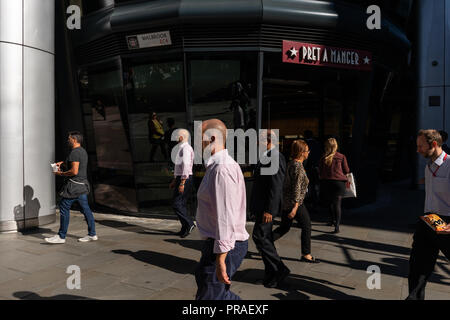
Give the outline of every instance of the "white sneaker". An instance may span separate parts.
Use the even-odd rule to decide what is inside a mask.
[[[79,238],[78,241],[81,242],[87,242],[94,241],[98,240],[98,239],[97,235],[93,236],[89,236],[89,235],[82,238]]]
[[[60,238],[59,234],[58,234],[54,236],[49,238],[45,238],[45,241],[49,243],[56,244],[61,244],[65,243],[65,239]]]

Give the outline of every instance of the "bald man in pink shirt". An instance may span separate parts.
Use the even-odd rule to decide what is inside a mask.
[[[249,235],[246,230],[246,192],[244,178],[240,167],[234,159],[230,157],[225,146],[227,128],[222,121],[215,119],[204,121],[202,127],[202,146],[206,171],[197,194],[198,204],[196,219],[199,232],[205,241],[202,251],[202,255],[195,272],[195,276],[198,288],[196,296],[196,300],[240,300],[239,296],[230,291],[231,279],[241,264],[247,252]]]

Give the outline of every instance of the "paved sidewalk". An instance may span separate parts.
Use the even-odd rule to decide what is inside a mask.
[[[189,300],[194,299],[196,288],[193,272],[200,257],[201,242],[197,229],[184,240],[173,234],[180,229],[178,221],[99,214],[95,214],[98,241],[89,243],[77,243],[77,238],[86,235],[87,229],[83,216],[73,211],[66,243],[61,245],[47,245],[43,238],[58,232],[59,222],[34,231],[25,233],[0,234],[0,299],[174,299]],[[313,215],[312,254],[323,262],[315,265],[299,262],[300,252],[300,230],[296,227],[276,243],[280,255],[291,270],[291,274],[281,288],[268,289],[262,286],[263,264],[251,238],[249,240],[249,253],[232,282],[232,290],[245,299],[310,299],[314,300],[329,299],[404,299],[407,295],[408,262],[413,230],[410,225],[415,222],[423,204],[423,192],[407,190],[404,185],[393,185],[385,188],[376,204],[344,212],[340,235],[331,235],[332,228],[325,225],[326,213]],[[441,253],[436,269],[427,287],[426,299],[450,299],[450,265]],[[81,270],[81,290],[69,290],[65,284],[70,275],[65,272],[69,265],[78,265]],[[368,290],[366,283],[369,275],[366,270],[372,264],[381,268],[381,290]],[[249,222],[246,227],[251,236],[254,223]]]

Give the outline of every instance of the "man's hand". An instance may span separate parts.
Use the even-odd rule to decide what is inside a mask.
[[[219,253],[221,254],[217,254],[216,261],[216,274],[219,281],[225,284],[230,285],[232,281],[230,281],[227,273],[225,261],[227,253]]]
[[[179,193],[182,193],[180,194],[184,193],[184,184],[180,184],[178,189]]]
[[[442,230],[446,233],[450,233],[450,224],[449,224]]]
[[[269,223],[272,222],[272,215],[270,213],[266,212],[264,212],[263,217],[263,221],[262,221],[265,225],[265,223]]]

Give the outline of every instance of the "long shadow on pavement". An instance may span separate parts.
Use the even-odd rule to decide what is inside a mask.
[[[326,234],[316,235],[311,237],[311,241],[318,240],[328,242],[338,245],[348,245],[357,247],[385,252],[388,252],[396,254],[400,254],[409,256],[410,252],[410,248],[384,243],[375,242],[366,240],[361,240],[344,237],[334,235]]]
[[[43,234],[53,235],[58,233],[52,230],[53,229],[35,227],[31,229],[25,230],[20,231],[21,234],[25,236],[29,236],[42,240],[44,240],[45,236],[44,238]],[[67,234],[66,237],[69,238],[77,239],[80,237],[71,234]],[[40,244],[49,244],[45,242],[43,243]]]
[[[157,230],[148,228],[133,224],[127,223],[127,222],[111,220],[100,220],[95,222],[99,224],[108,227],[118,229],[122,231],[131,232],[139,234],[156,235],[174,235],[176,232],[161,230]]]
[[[183,274],[193,274],[198,262],[190,259],[182,258],[172,255],[152,251],[144,250],[140,250],[135,252],[127,250],[118,249],[116,250],[112,250],[113,253],[119,254],[128,255],[139,261],[162,268],[176,273]]]
[[[98,300],[86,297],[74,295],[71,295],[63,294],[50,297],[43,297],[33,292],[23,291],[19,291],[21,292],[16,292],[12,295],[15,297],[22,300]]]
[[[294,274],[290,274],[277,289],[284,291],[286,293],[278,293],[273,295],[281,300],[298,299],[306,300],[311,298],[306,294],[308,293],[315,296],[319,296],[327,299],[336,300],[366,300],[366,299],[344,293],[336,289],[329,287],[331,286],[335,286],[340,288],[354,290],[354,288],[337,284],[324,280],[317,279],[310,277]],[[247,269],[245,270],[237,271],[233,278],[234,281],[254,284],[260,282],[264,275],[263,276],[264,271],[256,269]]]
[[[200,251],[203,247],[204,243],[204,240],[191,240],[171,239],[165,239],[164,241],[175,244],[178,244],[186,248],[192,249]]]

